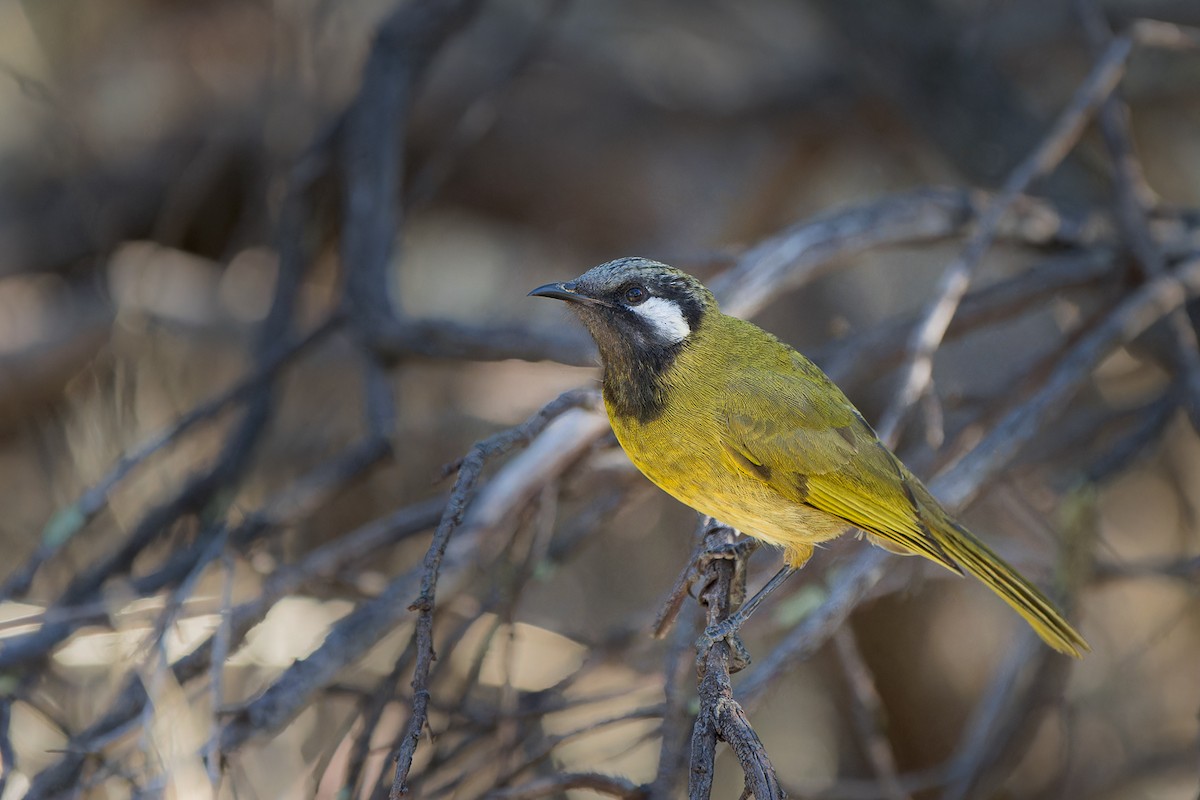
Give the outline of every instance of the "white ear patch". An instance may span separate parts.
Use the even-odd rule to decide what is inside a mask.
[[[683,340],[692,332],[678,302],[659,297],[651,297],[639,305],[630,307],[632,311],[648,322],[659,339],[668,344],[674,344]]]

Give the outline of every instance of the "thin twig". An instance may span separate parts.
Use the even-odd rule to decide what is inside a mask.
[[[237,478],[246,464],[266,420],[269,408],[269,389],[260,383],[243,419],[226,441],[225,447],[210,467],[191,476],[173,496],[148,511],[124,542],[75,577],[57,600],[56,607],[63,608],[89,604],[110,578],[117,574],[128,572],[136,558],[182,516],[199,513],[218,492]],[[33,667],[79,626],[68,616],[43,626],[35,632],[0,643],[0,669],[27,669]]]
[[[1090,287],[1115,291],[1120,277],[1115,254],[1110,249],[1097,246],[1090,249],[1050,258],[1015,276],[975,290],[965,296],[946,334],[947,340],[1043,307],[1037,303],[1058,295],[1066,290]],[[919,321],[918,316],[885,322],[809,353],[838,384],[854,381],[861,375],[878,375],[880,370],[893,366],[904,357],[905,345]]]
[[[791,666],[810,657],[830,638],[868,594],[884,574],[884,564],[891,556],[879,548],[869,547],[858,552],[849,563],[830,576],[825,601],[789,632],[776,648],[763,659],[750,668],[740,684],[739,693],[746,705],[754,706],[778,676]]]
[[[1080,382],[1113,346],[1128,341],[1200,290],[1200,259],[1194,259],[1132,293],[1063,357],[1053,374],[1035,394],[1008,413],[967,455],[929,484],[932,491],[948,508],[958,508],[970,501],[990,477],[1007,465],[1076,389]],[[849,568],[838,576],[825,603],[789,633],[770,655],[751,669],[740,685],[742,700],[751,706],[786,666],[811,655],[862,600],[879,579],[886,554],[876,548],[857,555]]]
[[[176,441],[197,424],[212,418],[229,406],[244,401],[297,356],[306,352],[336,329],[340,323],[340,317],[331,316],[300,337],[274,349],[248,375],[220,394],[192,408],[170,427],[153,435],[119,460],[98,482],[83,492],[77,500],[56,513],[44,526],[40,545],[33,555],[16,571],[7,578],[0,590],[0,601],[24,595],[41,565],[51,558],[107,506],[108,499],[114,488],[133,470],[161,449]]]
[[[502,785],[510,782],[526,770],[546,760],[562,745],[605,728],[642,720],[661,718],[663,709],[660,705],[656,704],[642,707],[586,723],[566,732],[547,737],[525,758],[524,762],[513,766],[499,775],[497,782]]]
[[[893,445],[904,417],[928,387],[932,376],[932,357],[940,344],[980,262],[994,239],[1000,221],[1017,198],[1035,178],[1053,169],[1077,142],[1091,116],[1120,80],[1133,45],[1132,37],[1124,36],[1113,40],[1091,70],[1044,139],[1009,175],[997,197],[989,204],[959,256],[946,268],[924,313],[908,344],[908,358],[902,373],[900,388],[877,427],[881,439]]]
[[[735,265],[712,280],[709,284],[726,314],[750,318],[781,292],[795,289],[830,271],[848,257],[867,250],[891,245],[937,241],[960,234],[998,201],[984,193],[959,189],[919,188],[846,208],[828,210],[791,226],[755,245],[739,257]],[[1009,217],[998,218],[996,232],[1033,245],[1070,244],[1081,246],[1094,244],[1097,226],[1086,222],[1071,225],[1070,218],[1046,201],[1020,195],[1011,205]]]
[[[230,629],[235,560],[229,551],[224,551],[222,559],[223,573],[219,624],[214,634],[210,669],[209,692],[212,713],[211,730],[202,752],[202,756],[214,794],[219,791],[221,776],[221,760],[218,749],[221,726],[219,712],[224,704],[224,670],[231,647],[232,633]]]
[[[371,749],[371,742],[384,714],[386,707],[395,699],[396,689],[403,674],[410,668],[412,657],[415,653],[415,647],[409,646],[397,657],[389,674],[377,682],[375,688],[363,697],[360,705],[359,714],[361,721],[361,729],[355,739],[347,762],[342,789],[348,796],[355,797],[361,796],[364,769]],[[410,645],[416,644],[410,639]]]
[[[653,800],[670,800],[678,795],[688,768],[688,732],[695,724],[695,717],[688,707],[693,695],[688,688],[689,679],[694,672],[694,658],[691,651],[698,633],[699,614],[695,613],[693,605],[688,605],[682,624],[673,625],[663,661],[665,706],[660,731],[661,741],[656,776],[649,789],[649,797]]]
[[[1017,634],[1017,640],[1008,650],[985,694],[978,704],[953,760],[947,771],[947,785],[942,795],[947,800],[964,800],[972,791],[985,768],[1003,748],[1003,743],[997,740],[1007,726],[1025,712],[1022,694],[1017,691],[1018,679],[1027,672],[1027,667],[1033,662],[1035,672],[1040,672],[1054,656],[1039,643],[1032,631],[1020,629]]]
[[[222,525],[205,537],[198,537],[205,540],[202,551],[193,563],[187,575],[169,595],[164,603],[164,609],[157,619],[145,641],[144,648],[151,653],[151,658],[158,651],[167,632],[176,622],[186,600],[194,593],[195,587],[208,565],[222,554],[228,541],[228,527]]]
[[[0,797],[4,796],[10,777],[16,773],[17,765],[16,753],[12,743],[11,732],[13,696],[8,692],[4,692],[0,699]]]
[[[408,608],[418,612],[416,632],[418,652],[414,671],[412,712],[396,758],[396,770],[391,796],[398,799],[407,793],[407,779],[413,756],[426,720],[429,698],[427,683],[433,658],[432,621],[438,575],[450,537],[462,522],[471,493],[486,461],[504,454],[514,447],[528,443],[562,412],[594,400],[594,394],[577,390],[564,394],[544,407],[522,425],[496,435],[477,444],[463,461],[444,514],[425,557],[419,596]]]
[[[1147,278],[1159,277],[1167,271],[1167,261],[1150,228],[1151,195],[1140,163],[1135,155],[1128,117],[1128,108],[1115,91],[1102,105],[1099,114],[1100,130],[1113,165],[1114,187],[1114,202],[1117,221],[1129,248]],[[1180,307],[1168,315],[1166,322],[1170,337],[1171,357],[1181,374],[1184,404],[1194,428],[1200,432],[1200,346],[1195,329],[1186,311]],[[1113,37],[1101,10],[1094,0],[1077,0],[1076,8],[1094,50],[1106,47]]]
[[[535,800],[542,797],[557,796],[571,789],[584,789],[603,795],[629,800],[646,800],[650,795],[645,787],[634,783],[628,779],[591,772],[567,772],[534,780],[521,786],[493,791],[487,795],[487,800]]]
[[[673,624],[693,586],[701,577],[698,571],[705,550],[707,525],[702,521],[696,531],[696,544],[688,561],[678,574],[666,598],[660,606],[652,628],[652,635],[656,638],[664,638],[672,628]]]
[[[531,25],[532,29],[507,63],[492,69],[489,82],[470,102],[461,113],[450,132],[421,166],[412,179],[406,193],[406,203],[409,208],[424,206],[435,196],[464,154],[481,141],[495,126],[500,116],[500,103],[510,95],[517,80],[547,48],[558,23],[568,6],[567,0],[550,0],[546,8]]]
[[[1037,433],[1075,392],[1083,379],[1107,353],[1117,346],[1130,341],[1151,325],[1200,292],[1200,258],[1195,258],[1180,265],[1173,271],[1146,284],[1122,300],[1104,320],[1078,341],[1060,362],[1054,373],[1036,393],[997,423],[977,446],[931,486],[941,501],[951,508],[963,506],[975,495],[983,484],[983,476],[992,473],[1002,464],[1008,463]]]
[[[1105,581],[1139,579],[1150,577],[1160,577],[1181,580],[1189,583],[1200,580],[1200,556],[1129,564],[1121,563],[1098,562],[1095,567],[1095,577],[1097,581]]]
[[[749,318],[780,292],[810,281],[839,258],[886,244],[935,240],[952,235],[969,222],[974,213],[970,193],[956,190],[920,189],[849,208],[828,211],[796,224],[756,245],[740,257],[734,266],[710,282],[710,287],[721,302],[724,312]]]
[[[853,632],[843,626],[835,632],[833,639],[852,697],[852,721],[861,741],[861,746],[879,781],[881,797],[887,800],[908,800],[910,796],[899,781],[895,756],[888,738],[882,729],[884,710],[882,699],[879,694],[874,677],[859,648]]]
[[[399,510],[312,551],[298,564],[276,570],[267,580],[260,595],[233,608],[228,616],[229,648],[234,649],[252,627],[262,620],[278,598],[297,590],[306,582],[316,577],[332,578],[347,565],[364,559],[383,546],[428,529],[436,523],[444,504],[439,498]],[[122,687],[106,712],[94,723],[73,736],[59,759],[36,775],[26,796],[29,800],[59,796],[73,786],[91,753],[100,751],[109,742],[123,735],[138,718],[148,700],[143,684],[134,675]],[[211,667],[216,644],[215,635],[172,665],[174,680],[182,685],[206,675]]]
[[[1152,401],[1123,416],[1127,416],[1133,420],[1126,432],[1087,467],[1086,474],[1089,482],[1097,484],[1104,483],[1127,468],[1154,443],[1159,441],[1179,405],[1179,391],[1175,386],[1171,386]]]

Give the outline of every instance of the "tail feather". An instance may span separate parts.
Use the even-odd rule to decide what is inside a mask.
[[[1079,658],[1091,647],[1045,596],[981,541],[960,525],[948,519],[947,525],[934,534],[945,552],[968,572],[979,579],[1024,618],[1045,642],[1057,651]]]

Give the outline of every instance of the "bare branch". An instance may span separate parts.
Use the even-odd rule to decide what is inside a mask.
[[[1129,248],[1147,278],[1158,277],[1167,271],[1167,263],[1161,248],[1150,230],[1149,214],[1151,205],[1150,193],[1141,166],[1134,153],[1127,108],[1115,91],[1102,104],[1099,114],[1100,129],[1113,166],[1115,216]],[[1171,335],[1172,358],[1180,370],[1186,407],[1194,429],[1200,431],[1200,347],[1195,329],[1185,310],[1180,308],[1167,315],[1167,325]],[[1082,19],[1093,49],[1100,49],[1108,45],[1113,37],[1098,5],[1092,0],[1076,0],[1077,12]]]
[[[715,766],[716,745],[719,738],[729,744],[745,773],[747,789],[759,800],[772,800],[785,797],[766,752],[740,704],[734,699],[730,676],[732,653],[729,642],[720,640],[698,655],[702,666],[698,690],[700,705],[692,735],[690,772],[688,794],[689,800],[707,800],[711,795]],[[711,628],[731,616],[736,566],[731,559],[709,559],[703,578],[707,584],[698,597],[707,608],[707,623]],[[707,524],[704,540],[706,552],[733,542],[736,532],[721,523],[713,521]]]
[[[986,766],[1003,749],[997,740],[1002,734],[1002,729],[1021,717],[1024,710],[1022,700],[1027,699],[1028,692],[1018,692],[1017,682],[1031,663],[1035,673],[1039,673],[1047,667],[1053,657],[1045,648],[1040,646],[1032,632],[1021,630],[1017,636],[1017,642],[1008,652],[977,709],[953,761],[947,771],[947,785],[943,796],[949,800],[963,800],[970,795]]]
[[[1052,297],[1066,290],[1090,287],[1109,287],[1120,279],[1114,254],[1105,248],[1096,247],[1077,253],[1051,258],[1010,279],[1004,280],[966,294],[946,334],[947,340],[1027,312],[1041,300]],[[920,321],[914,317],[885,322],[832,344],[810,354],[836,382],[850,381],[862,373],[873,374],[883,367],[892,366],[904,356],[906,342]]]
[[[621,455],[594,391],[569,392],[517,427],[477,442],[442,475],[458,474],[446,495],[388,513],[387,498],[418,496],[448,442],[526,402],[537,368],[472,365],[455,375],[453,361],[544,360],[590,365],[595,347],[578,327],[406,315],[391,285],[406,221],[430,199],[430,230],[472,224],[515,282],[502,288],[511,302],[526,260],[566,260],[640,240],[705,270],[725,310],[743,317],[874,250],[871,274],[839,277],[836,292],[860,279],[894,284],[911,256],[889,268],[886,247],[955,251],[930,306],[880,321],[881,302],[845,311],[856,332],[812,353],[833,377],[869,404],[895,400],[881,432],[895,433],[915,402],[926,412],[926,439],[905,456],[949,507],[961,506],[1005,478],[982,512],[1003,508],[984,535],[1037,526],[1050,509],[1098,515],[1090,489],[1150,454],[1179,499],[1161,518],[1194,527],[1196,510],[1182,489],[1192,464],[1191,441],[1163,441],[1184,405],[1200,406],[1200,356],[1189,312],[1200,293],[1200,212],[1160,205],[1148,188],[1117,85],[1133,47],[1197,48],[1200,34],[1182,26],[1140,20],[1113,35],[1093,1],[1075,0],[1097,46],[1091,72],[1051,128],[994,195],[968,188],[918,188],[810,216],[734,251],[728,239],[831,195],[799,193],[788,171],[690,221],[719,237],[690,245],[628,213],[652,206],[629,180],[655,168],[639,127],[666,113],[671,146],[699,126],[711,145],[744,124],[725,110],[677,97],[678,63],[603,37],[560,0],[510,10],[473,0],[396,0],[379,18],[350,104],[330,117],[284,175],[271,162],[292,144],[273,121],[249,147],[253,152],[224,189],[225,142],[204,132],[183,175],[136,185],[137,213],[98,215],[99,235],[23,259],[29,243],[16,242],[15,270],[87,256],[47,286],[103,269],[103,248],[130,236],[166,237],[211,257],[273,240],[280,264],[270,311],[254,332],[253,364],[237,382],[128,452],[45,526],[38,551],[4,580],[0,600],[50,590],[41,608],[0,618],[0,795],[32,765],[25,720],[39,714],[65,743],[28,785],[33,800],[111,789],[145,795],[172,791],[184,776],[158,752],[163,715],[178,691],[206,707],[188,721],[188,780],[241,794],[259,746],[296,747],[304,732],[290,723],[306,708],[334,721],[302,742],[308,789],[367,797],[537,798],[588,792],[647,800],[710,796],[722,740],[737,758],[746,799],[784,796],[773,766],[783,756],[752,717],[801,661],[834,644],[806,669],[845,672],[850,690],[832,694],[830,749],[856,742],[863,752],[788,791],[821,798],[973,797],[1028,766],[1023,749],[1051,738],[1046,717],[1058,712],[1070,754],[1043,795],[1087,790],[1073,760],[1094,751],[1070,729],[1139,658],[1086,662],[1097,691],[1063,695],[1071,661],[1019,648],[997,668],[952,759],[935,768],[902,772],[889,732],[909,729],[895,677],[875,672],[877,647],[899,643],[894,630],[846,625],[863,604],[935,579],[933,570],[847,540],[825,548],[778,617],[759,619],[771,645],[752,668],[731,680],[733,641],[702,646],[695,684],[688,665],[701,619],[726,620],[742,601],[746,562],[692,557],[649,638],[650,608],[629,608],[618,584],[584,596],[603,569],[640,577],[659,565],[620,561],[663,552],[664,541],[609,542],[591,533],[635,521],[639,496],[657,491]],[[971,30],[1011,13],[992,10],[932,19],[937,27],[896,31],[897,84],[910,93],[929,64],[981,64],[981,71],[929,88],[935,105],[973,85],[988,89],[973,102],[1013,112],[963,149],[992,159],[978,168],[1008,170],[1034,116],[1013,106],[1015,84],[990,66],[1060,36],[1076,65],[1077,31]],[[233,677],[250,634],[290,594],[351,601],[319,646],[247,696]],[[1200,572],[1181,535],[1158,535],[1128,564],[1111,554],[1093,571],[1090,544],[1060,556],[1065,599],[1096,585],[1179,594]],[[84,626],[109,624],[151,643],[149,655],[106,665],[113,691],[98,706],[69,704],[82,685],[65,644],[94,645]],[[571,104],[594,102],[591,82],[619,98],[604,123],[639,135],[634,172],[608,175],[609,153],[581,159],[559,147],[580,143]],[[288,366],[345,328],[362,383],[336,398],[296,396]],[[857,97],[844,63],[819,77],[772,74],[771,132],[793,134],[795,97],[811,99],[818,115]],[[44,455],[51,481],[92,424],[94,388],[75,396],[61,389],[70,424],[34,422],[20,455]],[[139,332],[122,328],[112,359],[95,361],[106,426],[142,413],[141,368],[119,348]],[[755,10],[713,10],[674,22],[681,38],[718,27],[723,46],[774,45]],[[1112,786],[1183,764],[1177,742],[1133,737]],[[191,447],[220,455],[148,499],[124,485]],[[304,9],[302,58],[322,51],[336,2]],[[1115,205],[1105,209],[1093,191],[1043,201],[1027,192],[1068,188],[1103,180],[1111,163]],[[266,430],[273,445],[294,432],[279,420],[321,403],[307,424],[334,423],[254,456]],[[178,623],[211,625],[198,647],[172,663],[165,657]],[[454,427],[408,437],[429,405],[444,398]],[[992,333],[1015,346],[996,365],[962,363]],[[1003,277],[983,288],[972,278],[997,242],[1006,242]],[[540,172],[539,147],[578,173],[586,187]],[[733,88],[770,63],[762,49],[721,80]],[[1049,560],[1039,547],[1000,541],[1018,565]],[[42,227],[72,240],[54,192]],[[87,194],[114,184],[82,176],[65,188]],[[1064,521],[1051,534],[1072,546],[1088,539]],[[889,399],[882,373],[901,365],[900,395]],[[17,498],[10,528],[46,498]],[[400,635],[380,672],[367,653]],[[849,36],[850,4],[823,10]],[[1080,140],[1094,112],[1105,151]],[[927,372],[933,358],[951,379],[935,394]],[[762,149],[794,170],[810,155]],[[248,273],[231,260],[220,299]],[[1158,70],[1148,59],[1123,89],[1138,104],[1141,69]],[[928,40],[937,57],[910,58],[903,51]],[[318,461],[298,475],[279,453]],[[340,269],[302,278],[333,253]],[[1151,643],[1187,617],[1149,626]],[[887,33],[887,16],[872,21],[865,42]],[[735,535],[715,522],[700,531],[727,542]],[[225,441],[204,437],[234,413]],[[808,315],[814,298],[789,298],[789,308]],[[905,96],[900,115],[934,107]],[[180,159],[157,156],[146,163],[170,171]],[[208,237],[232,218],[246,230]],[[1154,137],[1179,135],[1152,116]],[[221,188],[220,214],[201,208]],[[0,208],[0,240],[15,238]],[[976,369],[1007,379],[971,382]],[[574,225],[600,221],[578,241]],[[346,533],[340,521],[375,519]],[[53,97],[53,114],[78,117]],[[1148,175],[1164,174],[1147,149]],[[94,529],[115,541],[82,542]],[[1096,617],[1094,640],[1112,635]],[[318,92],[347,88],[341,75]],[[610,194],[623,204],[613,225]],[[585,48],[587,68],[570,63]]]
[[[996,424],[970,453],[960,460],[954,468],[931,486],[939,498],[950,507],[959,507],[968,502],[983,484],[983,477],[1011,459],[1063,405],[1077,389],[1080,382],[1113,347],[1131,340],[1151,325],[1200,292],[1200,257],[1183,263],[1173,271],[1146,284],[1119,303],[1109,316],[1075,344],[1040,390]]]
[[[687,708],[693,694],[686,688],[694,668],[695,659],[692,655],[692,649],[698,630],[699,615],[692,611],[696,606],[689,606],[684,613],[687,624],[677,624],[672,627],[664,660],[665,688],[665,707],[662,720],[660,752],[656,777],[649,790],[651,800],[667,800],[678,796],[688,769],[688,731],[696,725],[695,715]]]
[[[425,724],[429,700],[427,681],[434,656],[432,638],[433,613],[438,576],[450,537],[462,522],[470,495],[486,461],[503,454],[517,446],[526,444],[543,431],[552,420],[567,409],[595,401],[591,392],[574,391],[564,394],[546,406],[522,425],[494,436],[476,445],[462,463],[444,515],[425,558],[418,599],[407,608],[418,613],[416,633],[418,653],[413,682],[413,710],[396,759],[396,775],[392,789],[392,797],[401,797],[408,793],[407,779],[416,747]]]
[[[0,796],[2,796],[7,787],[9,778],[16,772],[17,766],[16,754],[12,743],[11,730],[13,697],[7,694],[0,699]]]
[[[908,800],[909,794],[899,781],[895,756],[883,728],[884,706],[869,666],[864,659],[852,632],[844,627],[836,630],[833,640],[854,700],[852,717],[861,742],[861,746],[878,778],[881,794],[885,800]]]
[[[360,561],[387,544],[430,528],[435,525],[445,501],[435,500],[394,512],[311,552],[296,565],[279,569],[269,577],[260,596],[234,607],[227,616],[229,650],[233,651],[252,627],[260,622],[279,598],[296,590],[315,577],[332,577],[346,565]],[[130,676],[107,711],[94,723],[74,736],[60,759],[36,775],[26,796],[29,800],[56,797],[69,790],[92,753],[98,752],[109,742],[123,735],[140,717],[149,700],[145,688],[136,676]],[[205,676],[212,666],[216,640],[215,635],[172,665],[173,679],[181,685]],[[238,538],[236,530],[230,538]]]
[[[444,42],[469,20],[481,3],[477,0],[419,0],[400,4],[378,27],[363,73],[358,94],[345,114],[340,153],[344,162],[342,260],[346,273],[345,293],[357,329],[369,340],[378,330],[387,330],[398,318],[391,304],[388,277],[396,235],[402,224],[400,193],[408,116],[417,83]]]
[[[627,779],[590,772],[588,773],[562,773],[532,781],[521,786],[493,791],[486,796],[490,800],[534,800],[541,797],[556,796],[570,789],[585,789],[602,795],[619,798],[623,800],[645,800],[650,796],[645,787],[637,785]]]
[[[756,245],[741,256],[733,267],[709,283],[721,303],[724,312],[749,318],[779,292],[809,282],[838,258],[878,246],[894,243],[935,240],[952,235],[971,219],[973,212],[970,193],[956,190],[924,189],[895,195],[860,206],[818,214]]]
[[[820,213],[758,243],[740,257],[735,265],[709,283],[726,313],[749,318],[781,292],[804,285],[835,267],[840,260],[865,250],[899,244],[937,241],[960,234],[967,226],[998,203],[983,193],[955,189],[923,188],[855,206]],[[1010,216],[997,215],[994,233],[1002,232],[1019,240],[1036,244],[1092,242],[1097,225],[1072,221],[1047,201],[1014,196],[1009,204]]]
[[[1110,95],[1123,73],[1133,42],[1129,36],[1117,38],[1110,44],[1041,143],[1008,176],[1000,193],[986,209],[960,255],[945,270],[935,290],[935,299],[929,303],[908,344],[908,362],[902,372],[901,388],[877,427],[881,439],[894,445],[903,418],[929,386],[932,374],[932,357],[942,340],[970,284],[972,276],[995,237],[998,225],[1010,206],[1035,178],[1053,169],[1076,143],[1086,124],[1099,105]]]

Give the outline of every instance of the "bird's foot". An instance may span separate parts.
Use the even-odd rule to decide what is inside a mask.
[[[722,543],[704,550],[697,558],[693,568],[694,572],[693,584],[704,577],[708,567],[713,561],[731,559],[735,569],[730,600],[732,608],[739,608],[746,599],[746,560],[760,545],[758,540],[748,537],[743,537],[735,541]]]
[[[694,580],[708,579],[715,580],[715,573],[710,575],[708,567],[718,560],[732,560],[734,571],[729,584],[728,609],[741,609],[747,598],[747,559],[759,546],[759,540],[749,537],[743,537],[733,541],[727,541],[707,548],[697,557],[694,567]],[[703,673],[710,650],[719,642],[726,641],[729,647],[729,670],[732,674],[745,668],[752,662],[749,653],[738,633],[748,614],[740,610],[726,619],[707,628],[697,641],[697,668]],[[704,598],[710,584],[705,584],[698,596]]]
[[[758,548],[760,544],[759,540],[747,536],[729,542],[724,542],[711,547],[703,551],[698,558],[699,565],[706,565],[714,560],[729,559],[741,560],[746,558]]]
[[[729,642],[731,653],[730,671],[736,672],[751,664],[748,652],[738,636],[738,631],[768,595],[780,586],[796,571],[796,567],[786,564],[751,598],[734,613],[726,619],[709,627],[697,642],[698,652],[697,661],[698,665],[704,660],[708,652],[715,643],[723,639]]]
[[[729,672],[736,673],[751,665],[751,657],[739,634],[740,628],[744,620],[739,613],[731,617],[707,628],[696,641],[697,659],[697,668],[703,671],[709,651],[720,641],[726,641],[730,649]]]

